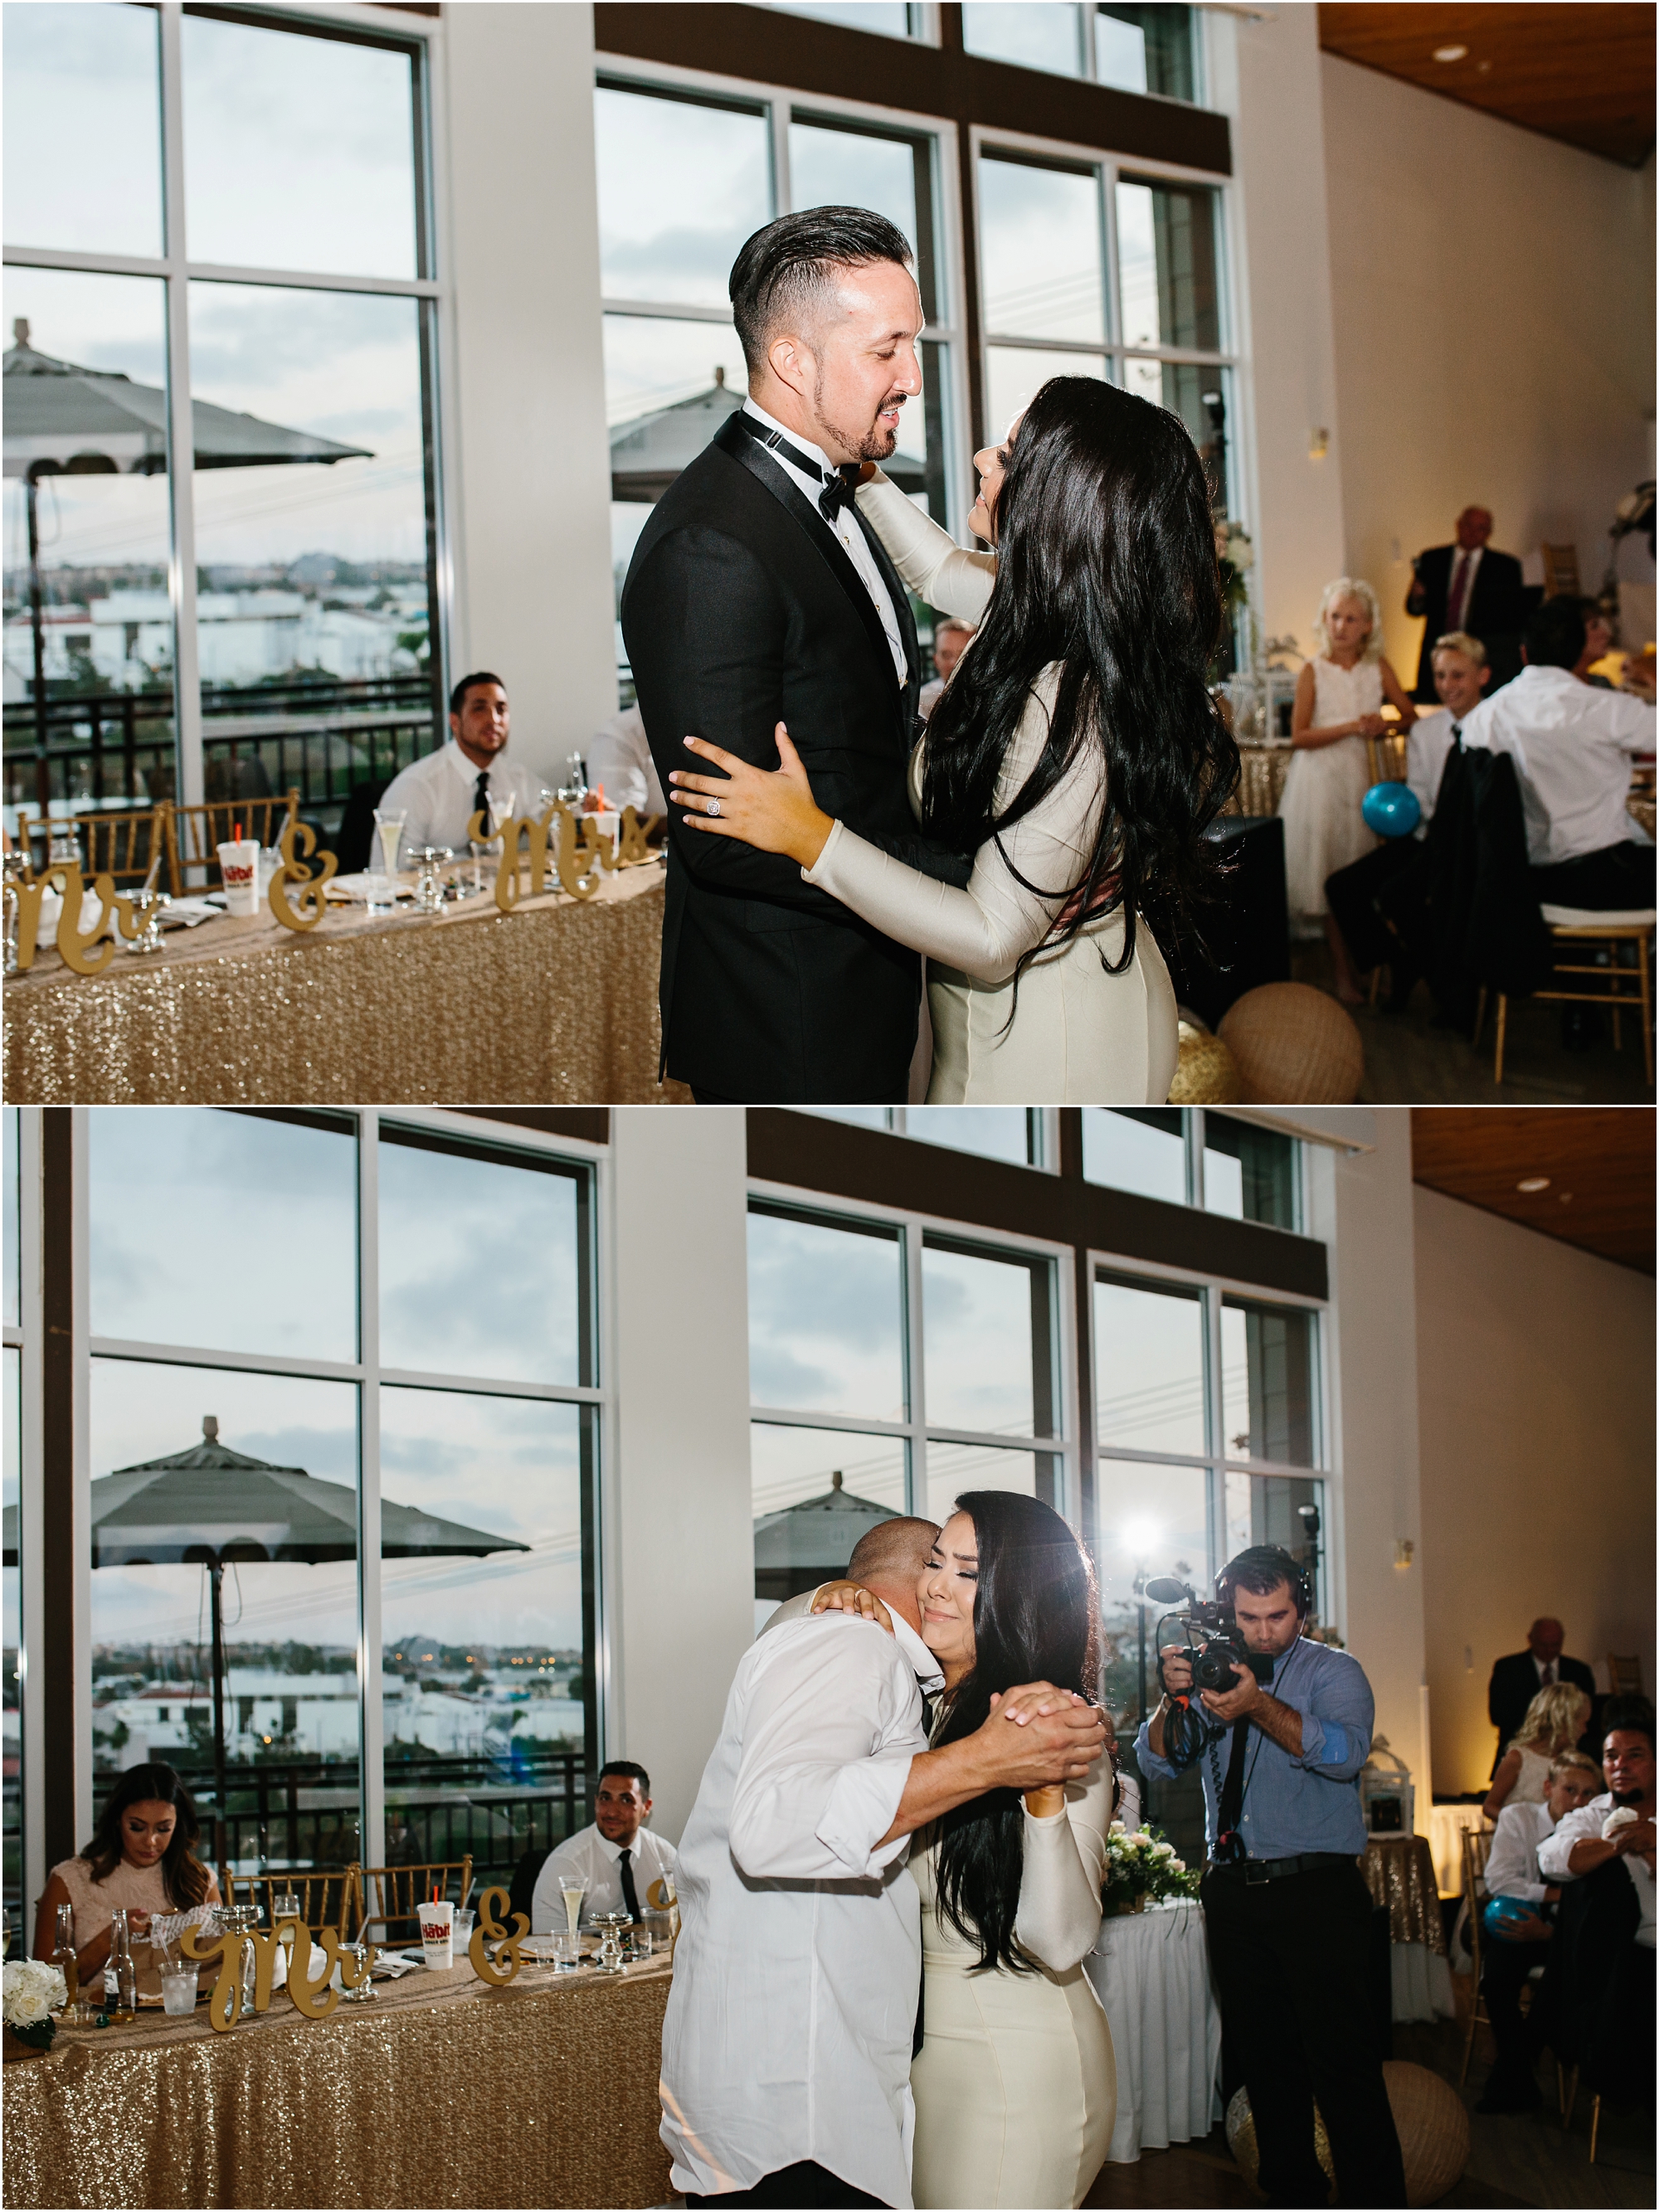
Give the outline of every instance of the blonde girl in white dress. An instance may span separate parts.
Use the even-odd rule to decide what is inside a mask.
[[[1493,1821],[1505,1804],[1541,1803],[1547,1793],[1551,1765],[1559,1753],[1574,1748],[1589,1722],[1591,1701],[1576,1684],[1559,1682],[1540,1690],[1530,1704],[1516,1737],[1510,1741],[1494,1774],[1483,1810]]]
[[[1364,825],[1360,805],[1372,781],[1365,739],[1381,737],[1391,727],[1380,713],[1385,700],[1397,709],[1401,732],[1416,720],[1415,708],[1382,652],[1381,609],[1375,591],[1364,580],[1342,576],[1326,586],[1313,627],[1319,650],[1299,675],[1292,714],[1292,754],[1279,805],[1285,838],[1288,902],[1292,933],[1315,936],[1323,926],[1335,964],[1339,997],[1348,1005],[1362,1004],[1364,996],[1324,896],[1326,878],[1373,850],[1380,841]]]
[[[1107,2156],[1116,2113],[1116,2075],[1110,2029],[1082,1964],[1098,1938],[1107,1834],[1113,1814],[1115,1774],[1107,1758],[1091,1780],[1024,1794],[994,1790],[915,1833],[908,1863],[922,1899],[923,2042],[910,2074],[915,2111],[912,2192],[917,2208],[1069,2208],[1081,2204]],[[1092,1698],[1096,1679],[1096,1600],[1092,1571],[1075,1534],[1047,1504],[1012,1492],[981,1491],[961,1495],[930,1556],[917,1592],[923,1635],[945,1679],[931,1734],[934,1746],[967,1737],[988,1717],[995,1695],[1034,1680]],[[858,1586],[838,1583],[817,1592],[813,1608],[847,1604]]]
[[[886,543],[902,579],[939,609],[980,623],[910,763],[911,804],[930,839],[972,860],[965,888],[914,871],[820,811],[786,729],[778,726],[779,771],[765,772],[689,734],[687,747],[722,775],[674,774],[670,794],[690,826],[797,859],[805,876],[890,939],[926,954],[934,1047],[930,1103],[1164,1103],[1176,1071],[1177,1012],[1166,968],[1141,908],[1155,898],[1179,914],[1209,883],[1216,856],[1202,836],[1237,779],[1237,755],[1204,683],[1221,614],[1213,538],[1202,472],[1183,425],[1167,411],[1095,379],[1057,377],[1043,387],[1003,445],[975,456],[983,484],[969,526],[999,548],[997,557],[965,552],[880,479],[859,493],[860,512]]]

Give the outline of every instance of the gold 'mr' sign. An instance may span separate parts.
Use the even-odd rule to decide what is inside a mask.
[[[226,2032],[236,2024],[241,2008],[245,1948],[251,1945],[254,1954],[254,1983],[252,2002],[255,2014],[267,2011],[272,1997],[276,1950],[286,1941],[291,1944],[287,1984],[289,1994],[301,2016],[316,2021],[328,2016],[339,2002],[341,1992],[331,1985],[334,1969],[338,1965],[344,1989],[358,1988],[372,1972],[374,1948],[366,1946],[360,1958],[343,1947],[336,1932],[325,1929],[315,1938],[301,1919],[280,1919],[271,1930],[230,1931],[210,1936],[196,1927],[180,1930],[179,1947],[186,1956],[206,1964],[219,1959],[220,1970],[209,2001],[209,2023],[215,2032]],[[319,1978],[311,1978],[311,1954],[314,1946],[321,1950],[325,1965]]]
[[[116,893],[111,874],[96,876],[91,888],[101,905],[98,919],[90,933],[82,933],[79,925],[86,882],[78,861],[62,861],[48,866],[32,881],[9,885],[17,900],[16,963],[19,973],[32,967],[37,951],[40,907],[44,892],[52,884],[60,887],[62,902],[57,926],[56,947],[65,965],[78,975],[94,975],[105,971],[116,954],[117,942],[114,933],[104,937],[112,917],[121,935],[131,942],[142,935],[147,923],[135,915],[131,900]],[[92,949],[101,937],[105,940],[96,953]]]

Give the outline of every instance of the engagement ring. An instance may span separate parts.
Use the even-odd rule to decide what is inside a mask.
[[[706,811],[709,816],[718,816],[720,812],[720,805],[718,799],[711,799],[707,801]]]

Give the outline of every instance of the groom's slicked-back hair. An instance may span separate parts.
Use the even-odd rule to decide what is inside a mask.
[[[849,207],[822,207],[780,217],[751,236],[742,247],[730,271],[729,289],[736,327],[751,375],[763,365],[769,341],[785,322],[799,327],[811,313],[814,295],[833,285],[836,270],[886,261],[911,267],[913,252],[902,233],[887,219],[870,210]]]
[[[916,1517],[896,1516],[877,1523],[860,1538],[848,1562],[848,1577],[854,1581],[886,1580],[919,1575],[940,1531],[933,1522]]]

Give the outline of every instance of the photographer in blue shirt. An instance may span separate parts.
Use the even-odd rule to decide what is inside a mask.
[[[1206,1804],[1209,1863],[1201,1891],[1210,1958],[1228,2040],[1249,2094],[1260,2157],[1260,2186],[1271,2205],[1324,2206],[1329,2186],[1315,2158],[1314,2101],[1326,2121],[1340,2202],[1349,2206],[1403,2206],[1407,2200],[1401,2154],[1384,2086],[1369,1963],[1373,1901],[1357,1863],[1367,1843],[1357,1782],[1370,1748],[1375,1702],[1362,1668],[1351,1655],[1303,1637],[1312,1592],[1305,1570],[1281,1547],[1256,1546],[1237,1555],[1217,1578],[1216,1595],[1249,1662],[1227,1662],[1232,1687],[1193,1689],[1193,1660],[1182,1644],[1164,1645],[1158,1670],[1165,1694],[1136,1737],[1142,1772],[1171,1778],[1198,1761]]]

